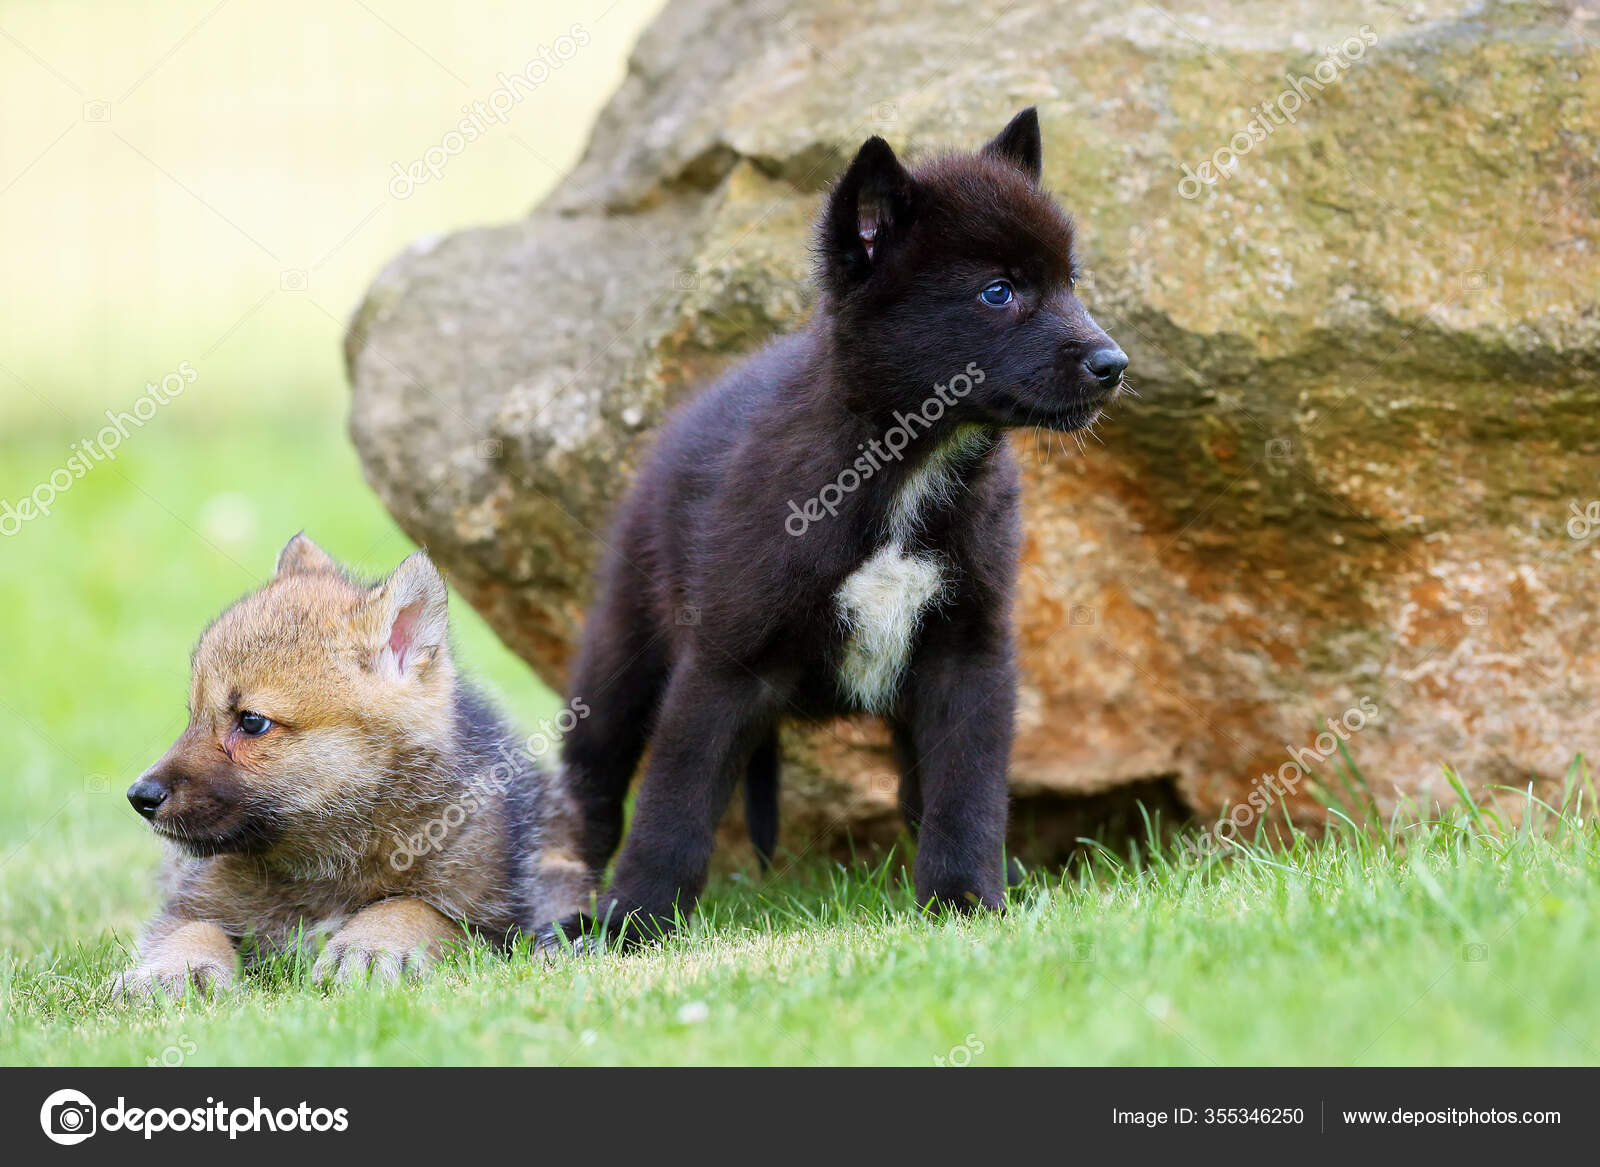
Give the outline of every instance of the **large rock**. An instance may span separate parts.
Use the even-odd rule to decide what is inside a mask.
[[[644,38],[577,171],[525,221],[418,245],[382,272],[349,332],[353,432],[370,480],[406,530],[442,559],[463,593],[548,683],[562,684],[608,517],[666,411],[740,354],[807,315],[808,226],[826,183],[871,132],[911,149],[980,142],[1026,103],[1041,108],[1048,183],[1078,215],[1090,307],[1129,352],[1139,393],[1082,451],[1063,437],[1018,433],[1012,440],[1028,471],[1020,639],[1025,671],[1013,775],[1021,832],[1066,839],[1139,797],[1213,815],[1352,709],[1349,749],[1380,796],[1443,794],[1442,762],[1476,783],[1553,782],[1600,733],[1600,660],[1593,598],[1600,509],[1600,350],[1600,12],[1557,4],[1416,3],[1380,9],[1354,2],[1013,3],[676,0]],[[893,788],[883,734],[863,722],[787,735],[786,822],[796,846],[827,830],[891,831]],[[1232,141],[1242,152],[1223,176],[1200,165]]]

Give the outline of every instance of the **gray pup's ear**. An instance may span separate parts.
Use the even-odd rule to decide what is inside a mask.
[[[275,568],[275,576],[280,577],[292,574],[309,574],[339,571],[336,562],[301,531],[291,538],[278,555]]]
[[[448,629],[447,590],[442,576],[426,553],[420,550],[407,557],[384,582],[370,594],[363,615],[375,670],[394,679],[405,679],[425,670],[445,653]]]
[[[981,153],[1008,162],[1022,171],[1032,183],[1038,184],[1042,173],[1042,140],[1036,107],[1028,107],[1016,115],[998,135],[983,147]]]

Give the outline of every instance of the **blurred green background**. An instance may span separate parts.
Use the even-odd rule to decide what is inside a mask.
[[[418,237],[521,216],[578,157],[595,113],[623,78],[629,49],[662,0],[548,4],[382,0],[3,2],[0,18],[0,505],[15,504],[69,462],[73,448],[186,362],[196,379],[34,518],[0,539],[0,609],[4,614],[4,670],[0,677],[0,950],[32,957],[114,929],[130,938],[153,910],[157,844],[129,809],[121,792],[173,739],[184,721],[188,651],[206,621],[268,575],[278,547],[302,526],[338,557],[373,572],[392,566],[411,548],[365,485],[344,428],[343,324],[385,260]],[[409,166],[510,75],[543,58],[578,23],[589,39],[508,113],[403,200],[390,191],[394,163]],[[553,699],[459,602],[454,621],[460,654],[521,721],[546,713]]]

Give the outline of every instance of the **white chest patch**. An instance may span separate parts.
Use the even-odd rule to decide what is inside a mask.
[[[847,576],[833,598],[848,637],[838,679],[843,690],[867,712],[884,713],[896,695],[926,610],[947,595],[949,566],[944,557],[932,552],[907,552],[906,547],[924,515],[931,508],[950,503],[964,487],[956,476],[959,463],[988,439],[977,426],[960,427],[911,474],[892,501],[887,518],[888,542]]]
[[[839,615],[849,632],[838,680],[846,693],[870,713],[886,710],[898,689],[925,609],[937,600],[946,587],[942,558],[932,553],[907,553],[900,542],[894,540],[880,550],[847,577],[834,596]]]

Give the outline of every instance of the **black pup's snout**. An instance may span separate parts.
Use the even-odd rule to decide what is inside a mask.
[[[1115,347],[1094,350],[1084,361],[1085,367],[1095,378],[1108,386],[1117,383],[1121,378],[1129,364],[1129,359],[1123,351]]]
[[[158,780],[145,776],[136,781],[127,791],[128,800],[135,810],[146,820],[152,819],[161,805],[165,802],[170,792],[168,788]]]

